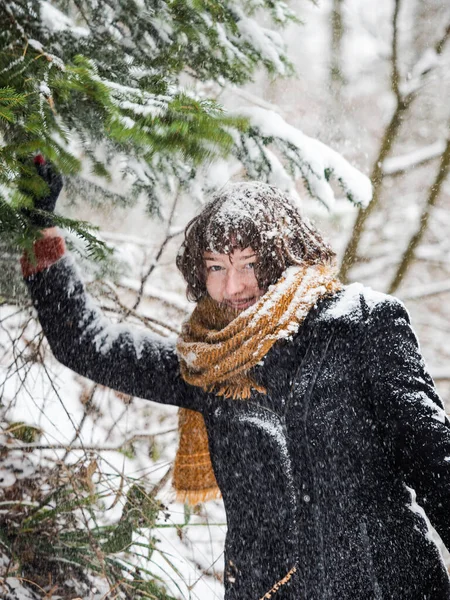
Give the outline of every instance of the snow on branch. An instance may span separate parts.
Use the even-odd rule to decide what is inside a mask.
[[[441,64],[438,54],[434,48],[428,48],[419,59],[412,69],[409,75],[408,81],[404,82],[400,87],[400,91],[403,97],[409,94],[417,92],[420,87],[422,86],[424,77],[430,72],[435,69]]]
[[[266,63],[272,65],[276,72],[282,75],[287,75],[286,65],[282,58],[284,54],[285,46],[284,40],[278,32],[258,26],[254,19],[246,17],[243,11],[238,11],[239,18],[237,22],[237,28],[239,32],[239,41],[247,43],[255,49]]]
[[[84,27],[76,26],[74,20],[60,10],[55,6],[46,0],[42,0],[40,6],[40,13],[42,25],[52,32],[60,32],[70,30],[71,34],[78,37],[87,37],[90,33],[88,29]]]
[[[440,58],[447,43],[450,38],[450,23],[447,23],[442,35],[432,47],[426,49],[411,70],[408,76],[408,80],[399,87],[400,92],[403,97],[412,96],[417,93],[423,84],[426,76],[437,68],[444,64]]]
[[[259,148],[253,147],[253,156],[257,150],[263,152],[267,164],[266,179],[278,179],[272,183],[283,185],[283,179],[286,183],[292,178],[297,179],[302,177],[312,197],[316,198],[328,208],[332,207],[335,201],[335,194],[329,182],[331,178],[336,179],[350,201],[359,206],[366,207],[370,202],[372,195],[372,188],[369,178],[354,167],[337,152],[318,140],[308,137],[298,129],[289,124],[278,114],[273,111],[257,107],[247,107],[238,109],[237,113],[248,119],[255,133],[254,138],[255,145]],[[278,159],[266,146],[271,143],[288,163],[286,167]],[[247,153],[251,155],[252,150],[247,147]],[[241,156],[245,166],[249,166]]]
[[[401,295],[403,301],[404,300],[423,299],[421,298],[432,296],[450,292],[450,279],[446,279],[446,280],[421,286],[417,286],[413,288],[405,290]]]
[[[431,144],[423,147],[406,154],[390,158],[385,160],[382,168],[384,175],[395,175],[400,174],[415,167],[428,162],[442,155],[446,146],[445,140],[439,140]]]

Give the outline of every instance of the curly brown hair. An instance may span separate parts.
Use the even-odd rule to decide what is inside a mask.
[[[206,295],[206,271],[204,257],[205,251],[230,255],[235,249],[253,248],[257,256],[255,273],[260,289],[265,290],[277,281],[287,267],[297,264],[335,264],[335,253],[308,220],[302,217],[287,195],[275,187],[259,182],[243,182],[228,185],[209,202],[200,213],[187,224],[185,231],[185,237],[177,256],[176,263],[187,283],[187,296],[190,300],[197,301]]]

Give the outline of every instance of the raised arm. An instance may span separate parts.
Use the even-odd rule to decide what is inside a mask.
[[[450,425],[432,380],[426,368],[406,310],[401,303],[392,299],[375,306],[369,319],[365,346],[366,358],[364,362],[365,375],[369,379],[380,424],[386,429],[399,467],[407,485],[416,491],[417,501],[424,509],[431,522],[440,535],[448,549],[450,549]]]
[[[36,263],[23,259],[22,264],[26,282],[43,329],[56,358],[67,367],[96,382],[128,394],[155,401],[195,409],[193,388],[181,379],[174,344],[137,327],[133,328],[123,324],[113,324],[103,315],[86,291],[71,257],[65,253],[63,240],[55,234],[55,230],[46,230],[44,238],[36,243]]]

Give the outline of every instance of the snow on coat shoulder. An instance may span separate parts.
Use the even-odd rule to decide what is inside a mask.
[[[320,314],[319,319],[326,321],[345,320],[353,322],[360,322],[365,321],[368,315],[375,308],[385,304],[401,306],[406,313],[406,309],[400,300],[390,295],[378,292],[360,283],[354,283],[345,286],[341,292],[337,294],[336,299]]]
[[[396,367],[397,371],[401,368],[409,371],[412,383],[421,385],[425,387],[433,386],[432,380],[420,351],[420,347],[417,336],[410,323],[410,316],[404,304],[394,296],[375,291],[370,288],[359,283],[354,283],[344,287],[342,291],[336,295],[336,299],[320,313],[319,320],[330,322],[340,321],[360,325],[368,325],[361,332],[364,336],[363,344],[369,340],[373,340],[371,346],[374,350],[378,347],[373,338],[373,334],[384,337],[386,345],[386,336],[390,336],[389,352],[391,356],[396,355]],[[436,402],[434,397],[430,398],[426,391],[420,390],[415,392],[414,399],[419,401],[427,410],[430,417],[442,423],[447,423],[446,414],[442,406]],[[410,395],[410,390],[405,386],[404,393],[405,401]],[[374,330],[374,326],[382,329]],[[402,381],[406,381],[404,373]]]

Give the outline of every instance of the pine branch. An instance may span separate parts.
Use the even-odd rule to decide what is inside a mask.
[[[179,177],[181,186],[190,170],[215,158],[228,156],[234,142],[230,130],[243,131],[247,126],[243,119],[227,115],[218,104],[181,87],[178,80],[184,68],[190,68],[202,79],[225,79],[233,82],[250,80],[255,69],[263,63],[270,72],[285,71],[288,64],[283,46],[271,30],[263,29],[250,19],[251,5],[239,9],[220,2],[212,2],[205,6],[157,1],[157,8],[148,0],[141,7],[104,0],[101,11],[88,0],[78,0],[70,8],[63,3],[50,6],[57,23],[50,25],[48,14],[44,25],[41,14],[51,9],[47,4],[32,0],[32,9],[25,13],[20,0],[0,1],[0,20],[9,23],[0,40],[0,181],[13,192],[20,186],[39,187],[38,181],[23,165],[23,161],[39,151],[65,175],[75,175],[82,165],[74,153],[74,141],[90,160],[93,172],[100,177],[111,178],[111,163],[98,157],[94,149],[103,148],[108,157],[122,155],[128,162],[128,172],[133,175],[132,196],[143,192],[149,195],[149,205],[157,208],[161,198],[152,188],[155,182],[163,182],[166,187],[171,177]],[[17,193],[15,201],[5,200],[1,208],[1,234],[28,237],[30,231],[21,225],[19,207],[30,202]],[[285,25],[296,18],[281,2],[270,1],[266,5],[279,25]],[[99,259],[104,255],[101,246],[86,230],[77,230],[86,241],[91,252]],[[259,34],[267,40],[267,50],[250,38],[259,27]],[[74,23],[78,13],[84,21],[84,30]],[[161,20],[161,27],[154,25],[155,13]],[[109,14],[118,16],[105,26]],[[132,168],[143,162],[144,168]]]

